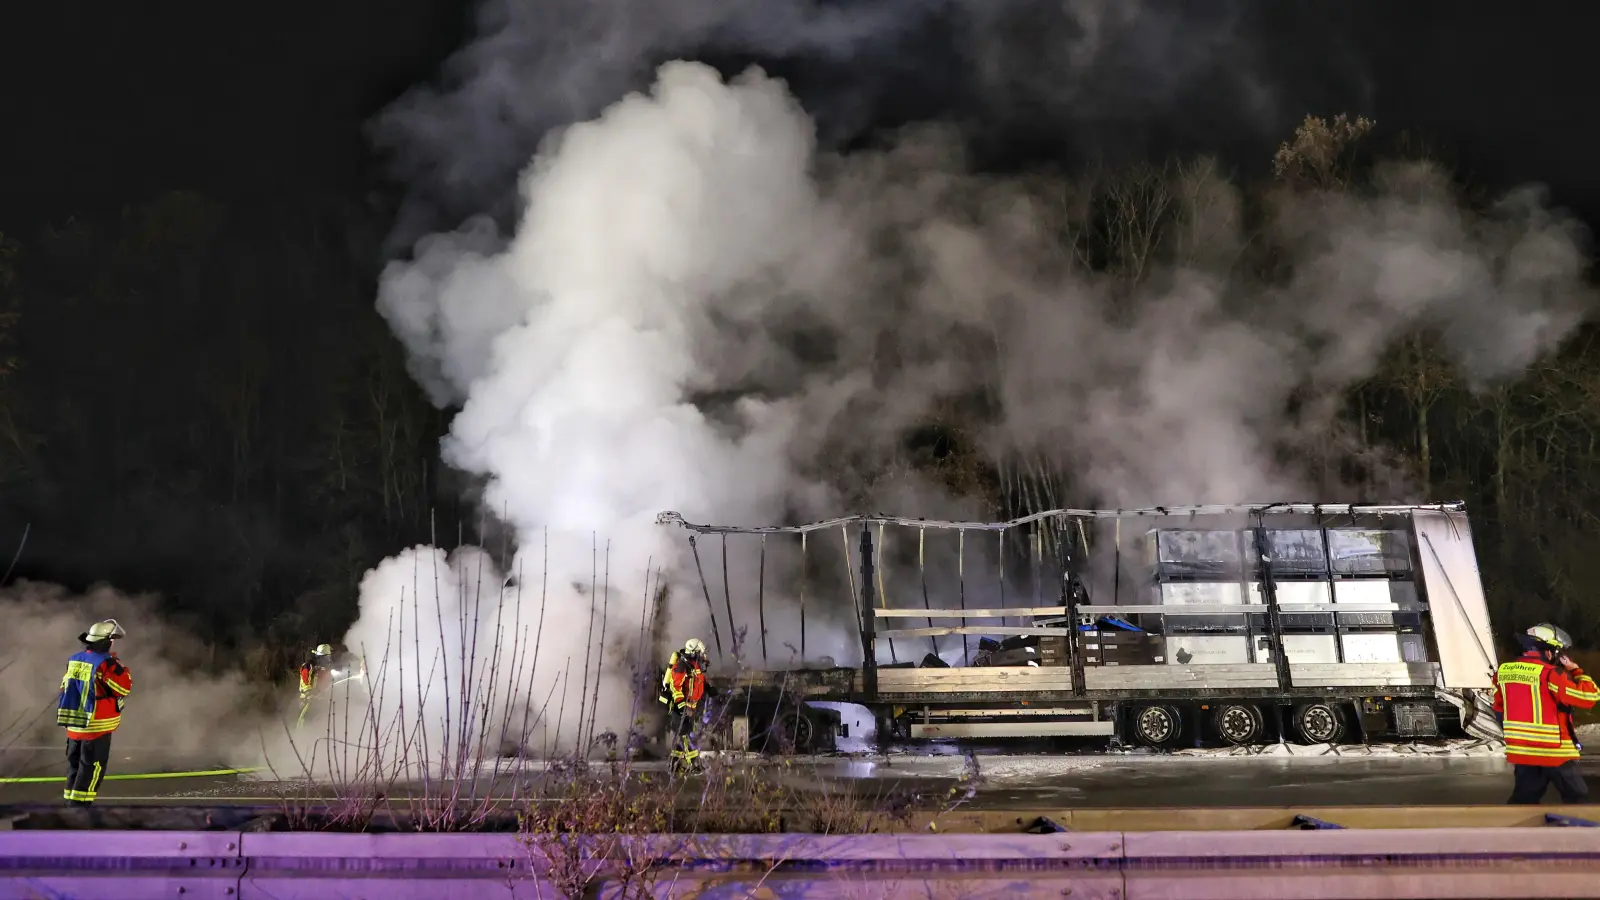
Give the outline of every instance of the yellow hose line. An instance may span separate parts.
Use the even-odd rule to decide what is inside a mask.
[[[255,767],[172,773],[125,774],[104,776],[101,781],[169,779],[173,778],[206,777],[246,774],[261,771],[261,767]],[[26,778],[0,778],[0,784],[65,783],[65,777],[28,777]]]

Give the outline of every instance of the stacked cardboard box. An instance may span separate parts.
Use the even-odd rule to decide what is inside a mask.
[[[1088,666],[1101,665],[1107,666],[1122,665],[1155,665],[1165,663],[1165,640],[1163,636],[1146,633],[1116,630],[1080,631],[1079,645],[1084,665]]]
[[[1043,636],[1039,638],[1038,646],[1039,652],[1039,662],[1041,666],[1064,666],[1068,664],[1067,643],[1067,638],[1064,633],[1062,636]]]

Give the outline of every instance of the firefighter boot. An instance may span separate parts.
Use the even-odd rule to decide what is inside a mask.
[[[699,751],[695,749],[688,735],[683,735],[670,754],[671,758],[671,770],[674,775],[685,777],[701,774],[703,770],[699,763]]]

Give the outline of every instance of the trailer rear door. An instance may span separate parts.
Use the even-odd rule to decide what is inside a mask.
[[[1496,663],[1486,602],[1467,518],[1463,513],[1420,509],[1413,514],[1426,597],[1439,651],[1444,686],[1451,688],[1490,688]]]

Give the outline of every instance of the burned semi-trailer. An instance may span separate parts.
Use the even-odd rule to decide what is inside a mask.
[[[1500,737],[1488,698],[1497,658],[1464,504],[1376,506],[1291,504],[1114,510],[1053,510],[1006,522],[951,522],[867,515],[800,526],[757,528],[698,525],[666,512],[658,520],[702,537],[742,535],[760,536],[759,624],[763,659],[768,618],[794,618],[793,602],[776,609],[772,598],[799,594],[800,650],[795,664],[713,672],[712,683],[722,695],[727,741],[754,749],[831,750],[848,731],[836,709],[854,703],[871,712],[877,740],[1085,737],[1156,747],[1255,744],[1282,740],[1311,744],[1450,736]],[[848,550],[848,600],[860,639],[859,667],[806,661],[806,587],[779,591],[765,583],[767,543],[782,534],[805,550],[822,542]],[[898,593],[885,589],[883,543],[915,540],[917,584]],[[957,557],[930,591],[929,533],[952,533]],[[985,573],[996,585],[976,585],[969,556],[978,545],[988,550]]]

